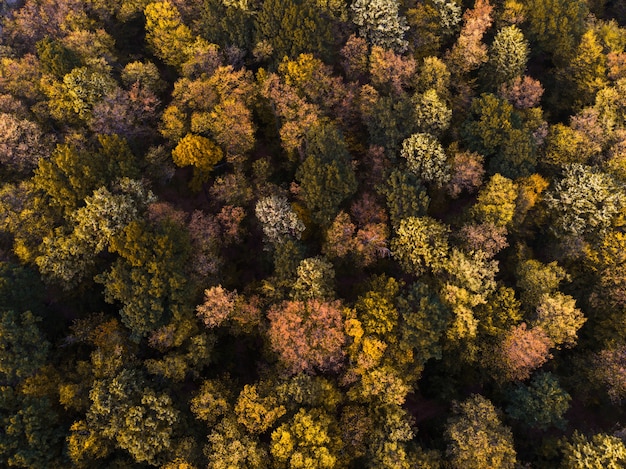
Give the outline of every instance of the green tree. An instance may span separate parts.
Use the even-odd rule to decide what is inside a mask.
[[[190,253],[188,241],[181,229],[170,223],[152,227],[140,222],[134,221],[127,225],[121,233],[112,240],[109,251],[120,255],[109,271],[95,277],[95,281],[104,285],[106,301],[112,303],[118,300],[122,305],[120,312],[123,322],[137,339],[145,336],[164,322],[187,303],[187,279],[185,273],[185,266]]]
[[[36,43],[37,55],[44,71],[51,74],[58,79],[61,79],[74,68],[80,65],[80,61],[76,54],[64,46],[60,41],[47,37]]]
[[[460,403],[456,403],[453,408],[453,414],[448,420],[445,430],[445,436],[448,443],[447,454],[453,468],[480,469],[487,467],[500,468],[514,468],[516,463],[516,453],[514,448],[511,430],[502,424],[497,410],[489,400],[479,395],[474,395]]]
[[[378,189],[385,197],[388,210],[392,225],[395,227],[399,226],[401,220],[406,218],[423,216],[427,214],[430,203],[430,199],[427,194],[426,189],[420,182],[417,176],[412,172],[403,171],[399,169],[394,169],[389,176],[385,184]]]
[[[59,416],[47,397],[24,396],[7,386],[0,386],[0,423],[4,431],[0,434],[0,463],[6,467],[34,468],[61,467],[68,463],[62,456],[62,448],[64,429],[61,425]]]
[[[0,323],[0,349],[3,359],[0,365],[0,375],[4,386],[15,386],[26,378],[35,374],[45,363],[50,345],[42,336],[37,324],[42,320],[28,311],[19,314],[14,311],[2,311]]]
[[[569,92],[564,97],[572,99],[575,110],[593,104],[597,92],[608,85],[607,72],[607,59],[600,42],[593,30],[589,30],[583,34],[574,56],[568,65],[563,71],[562,81]]]
[[[489,158],[488,162],[492,173],[499,172],[508,177],[515,178],[522,176],[528,176],[533,173],[537,159],[537,148],[542,140],[536,136],[540,135],[545,124],[542,117],[542,111],[538,109],[530,110],[523,114],[515,110],[509,102],[490,93],[483,93],[480,97],[473,99],[470,109],[470,113],[462,130],[462,134],[465,138],[470,149],[479,153]]]
[[[533,375],[529,385],[519,384],[508,393],[508,399],[509,403],[506,408],[507,415],[529,427],[544,430],[552,426],[564,429],[566,422],[564,416],[570,406],[571,396],[561,387],[557,378],[551,372],[541,372]]]
[[[159,393],[150,387],[144,377],[137,371],[130,369],[123,369],[113,377],[95,380],[89,393],[91,404],[85,419],[74,424],[68,443],[70,456],[76,463],[80,463],[83,456],[94,450],[89,446],[99,444],[86,438],[94,431],[96,439],[106,440],[99,445],[106,445],[107,441],[128,452],[137,463],[157,464],[164,453],[171,447],[174,428],[179,418],[179,412],[173,407],[171,397],[166,393]]]
[[[264,0],[259,11],[255,17],[255,34],[256,42],[267,41],[273,50],[273,55],[276,64],[286,56],[292,59],[303,53],[314,53],[318,54],[327,61],[333,56],[332,47],[334,40],[331,28],[332,22],[319,8],[313,0]]]
[[[573,56],[577,44],[585,29],[585,21],[588,11],[587,2],[576,0],[532,0],[524,3],[524,15],[527,21],[528,37],[532,43],[537,44],[538,49],[552,56],[558,65],[562,65]]]
[[[357,184],[355,175],[351,165],[351,159],[343,136],[335,126],[329,123],[323,123],[312,128],[307,134],[305,153],[306,157],[296,172],[296,179],[299,183],[299,196],[308,209],[314,222],[324,226],[329,226],[339,211],[341,203],[355,193]]]

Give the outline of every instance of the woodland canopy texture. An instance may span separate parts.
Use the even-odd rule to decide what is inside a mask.
[[[614,469],[626,467],[626,115],[626,4],[618,0],[3,0],[0,15],[0,468],[312,469]]]

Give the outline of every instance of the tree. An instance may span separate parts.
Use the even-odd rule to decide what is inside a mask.
[[[259,386],[255,385],[245,385],[238,397],[235,406],[235,410],[239,423],[243,425],[250,433],[259,434],[265,432],[273,426],[275,422],[287,412],[285,407],[279,404],[278,399],[273,395],[265,396],[259,395]]]
[[[119,235],[112,239],[110,251],[119,255],[109,271],[95,277],[95,281],[104,285],[106,301],[110,303],[118,301],[122,304],[120,311],[123,323],[131,330],[133,337],[137,340],[164,323],[168,317],[184,305],[187,299],[187,281],[184,271],[189,254],[189,244],[182,231],[171,223],[165,223],[153,228],[136,220],[127,225]]]
[[[541,372],[533,375],[529,385],[517,384],[508,394],[509,403],[506,408],[507,415],[529,427],[541,430],[545,430],[552,426],[559,428],[564,428],[566,423],[564,416],[570,406],[571,397],[560,385],[557,378],[551,372]]]
[[[473,395],[461,403],[455,403],[453,407],[453,415],[448,419],[445,430],[445,435],[448,445],[446,453],[453,468],[476,469],[489,467],[506,469],[515,467],[516,461],[516,453],[514,448],[511,430],[501,423],[497,410],[489,400],[480,395]]]
[[[72,122],[89,121],[92,117],[92,112],[95,106],[104,99],[104,97],[116,90],[117,84],[106,67],[76,67],[63,77],[62,82],[53,82],[45,86],[44,90],[50,99],[48,105],[51,114],[57,121],[62,122],[68,121]]]
[[[305,301],[310,299],[331,300],[334,296],[335,271],[333,265],[322,257],[314,257],[302,260],[298,266],[297,271],[297,279],[293,286],[292,293],[292,299],[299,301]]]
[[[446,154],[437,139],[430,134],[422,133],[418,133],[412,135],[402,143],[401,156],[407,160],[408,169],[420,179],[425,182],[434,184],[437,186],[442,186],[448,181],[450,177]]]
[[[342,306],[339,301],[327,302],[316,299],[310,299],[306,301],[286,301],[271,308],[267,314],[270,324],[268,335],[273,350],[277,352],[281,362],[289,373],[293,374],[303,371],[311,372],[315,370],[336,370],[341,367],[343,359],[342,347],[346,340],[344,330],[342,312]]]
[[[470,252],[466,254],[457,248],[452,248],[447,259],[444,260],[444,268],[445,276],[440,295],[443,302],[453,311],[453,318],[447,332],[448,337],[455,340],[464,339],[473,339],[477,334],[478,322],[474,315],[475,308],[479,305],[487,303],[488,297],[496,288],[495,276],[498,271],[498,261],[489,260],[483,251]]]
[[[137,82],[132,85],[128,91],[119,88],[109,94],[100,102],[94,106],[89,126],[96,134],[118,135],[135,143],[139,141],[147,143],[155,139],[158,119],[158,110],[160,102],[152,91],[141,86]]]
[[[556,182],[552,190],[547,193],[544,199],[553,221],[550,229],[559,237],[575,236],[585,237],[601,235],[607,231],[617,215],[626,203],[626,196],[610,175],[580,164],[572,164],[565,167],[562,179]]]
[[[498,92],[499,96],[505,99],[517,109],[523,110],[537,106],[545,90],[539,81],[527,75],[515,77],[507,82],[502,83]]]
[[[263,231],[265,236],[270,243],[277,244],[281,244],[290,238],[300,239],[301,234],[305,230],[305,226],[291,206],[286,198],[274,195],[260,199],[257,203],[255,209],[255,213],[262,225]]]
[[[208,444],[204,447],[204,452],[208,460],[208,469],[228,469],[236,467],[243,469],[264,469],[269,467],[269,455],[265,445],[261,443],[258,439],[251,435],[233,417],[226,417],[214,427],[208,437]]]
[[[245,52],[253,50],[254,18],[253,6],[246,1],[236,2],[217,0],[210,0],[203,3],[199,13],[199,17],[194,26],[201,36],[211,43],[219,45],[222,51],[234,46]]]
[[[355,175],[351,165],[351,160],[343,136],[335,126],[329,123],[323,123],[313,127],[307,134],[305,153],[306,157],[296,172],[296,179],[299,183],[299,191],[298,195],[308,209],[314,222],[328,227],[339,211],[340,204],[355,193],[357,184]]]
[[[391,246],[392,253],[406,272],[419,276],[425,273],[429,269],[436,271],[442,269],[444,260],[448,253],[448,228],[441,223],[429,217],[409,217],[401,221],[396,231],[396,236],[392,239]]]
[[[369,60],[369,69],[371,77],[371,82],[382,94],[399,96],[413,85],[415,78],[417,64],[413,58],[403,56],[389,49],[374,45],[371,49]]]
[[[134,61],[125,65],[121,73],[121,80],[127,88],[130,88],[137,83],[142,88],[150,90],[157,95],[163,91],[165,87],[165,83],[161,78],[160,73],[155,64],[150,61]]]
[[[0,423],[4,431],[0,435],[0,462],[6,467],[39,468],[64,466],[68,461],[62,456],[63,434],[65,429],[61,426],[59,416],[48,398],[23,395],[6,386],[1,386],[0,391]]]
[[[0,112],[0,164],[6,167],[10,170],[23,175],[27,174],[36,167],[40,159],[48,157],[52,151],[53,137],[44,133],[38,124],[27,119],[20,119],[17,115]]]
[[[543,329],[547,335],[557,348],[564,347],[570,348],[576,345],[578,331],[587,320],[576,306],[576,302],[571,296],[560,293],[554,294],[544,294],[541,298],[536,310],[536,318],[533,324]]]
[[[522,75],[525,70],[529,52],[528,45],[521,30],[514,25],[501,28],[496,35],[491,45],[489,57],[489,63],[492,70],[498,83],[504,83]]]
[[[144,12],[146,20],[146,38],[148,42],[157,55],[166,63],[170,65],[179,67],[189,58],[195,39],[190,29],[183,23],[179,12],[175,6],[168,1],[149,3],[145,8]]]
[[[498,354],[496,368],[498,371],[498,376],[507,380],[525,380],[530,376],[532,371],[545,363],[550,357],[549,350],[553,343],[547,335],[540,327],[528,328],[525,322],[509,330],[498,346],[497,352]]]
[[[301,408],[291,421],[284,424],[272,432],[271,453],[277,468],[287,468],[291,469],[306,468],[316,469],[333,468],[338,465],[340,452],[344,444],[337,434],[336,428],[337,424],[332,417],[324,411],[316,408],[309,410]]]
[[[18,313],[14,311],[3,311],[0,320],[0,351],[3,357],[0,367],[0,374],[2,386],[16,386],[26,378],[35,374],[45,363],[50,345],[42,335],[36,323],[42,320],[29,311]]]
[[[159,393],[149,387],[145,378],[137,371],[130,369],[123,369],[113,377],[95,380],[89,395],[92,402],[85,419],[74,423],[68,442],[68,451],[74,463],[81,464],[85,457],[103,457],[106,453],[94,453],[98,446],[104,444],[108,441],[127,451],[133,458],[135,462],[156,465],[164,453],[170,448],[174,426],[178,421],[179,413],[173,407],[171,397],[166,393]],[[96,441],[89,439],[93,432]],[[99,444],[96,440],[105,440]]]
[[[491,13],[494,7],[486,0],[479,0],[474,5],[474,9],[467,9],[463,15],[463,25],[459,37],[453,46],[446,54],[446,61],[449,68],[453,75],[459,77],[477,68],[488,60],[487,47],[482,42],[483,36],[492,23]]]
[[[535,259],[526,259],[519,264],[516,271],[517,278],[517,286],[520,291],[520,296],[522,301],[528,308],[532,309],[537,307],[545,296],[556,292],[561,282],[569,277],[565,270],[554,261],[548,264],[544,264]]]
[[[597,37],[593,30],[587,30],[582,36],[575,55],[564,70],[564,75],[562,79],[566,86],[566,90],[570,92],[565,94],[572,97],[574,108],[579,109],[585,106],[593,104],[597,92],[608,85],[607,72],[607,58]]]
[[[477,221],[481,223],[489,223],[499,227],[507,227],[511,225],[515,211],[517,195],[517,185],[511,180],[497,173],[492,176],[484,187],[480,191],[478,195],[476,204],[471,209],[472,214]]]
[[[483,177],[485,173],[483,156],[475,152],[463,151],[455,151],[450,162],[450,179],[447,184],[447,191],[451,197],[456,198],[464,191],[471,193],[477,190],[482,183]]]
[[[359,35],[367,40],[370,45],[379,46],[388,49],[393,49],[399,52],[404,52],[407,47],[407,42],[404,38],[404,34],[409,28],[406,22],[406,18],[399,14],[397,1],[392,0],[357,0],[351,6],[353,23],[359,27]]]
[[[219,421],[221,417],[227,416],[232,410],[232,389],[230,389],[230,382],[225,379],[212,379],[203,381],[198,391],[190,401],[190,409],[196,418],[207,423],[207,425],[213,426]]]
[[[602,433],[594,434],[590,439],[576,430],[569,441],[564,441],[562,446],[563,456],[562,469],[573,469],[583,467],[587,467],[591,469],[617,469],[626,465],[626,446],[620,438]]]
[[[524,15],[527,22],[528,36],[534,49],[533,43],[537,45],[538,49],[552,56],[558,65],[564,64],[574,54],[576,46],[585,29],[585,21],[588,11],[587,3],[582,1],[556,0],[532,0],[524,4]]]
[[[543,120],[542,111],[536,108],[523,114],[515,110],[509,102],[490,93],[483,93],[480,97],[473,99],[470,109],[470,113],[462,130],[463,134],[470,149],[490,158],[489,165],[492,173],[501,173],[505,176],[512,178],[529,176],[533,173],[537,159],[537,148],[542,142],[547,124]]]
[[[608,395],[611,401],[617,403],[621,403],[626,397],[626,346],[619,345],[604,349],[594,355],[592,362],[593,367],[591,374],[593,378],[598,380],[606,389]]]
[[[415,116],[419,130],[427,134],[440,135],[448,129],[452,116],[452,111],[440,97],[435,89],[427,89],[423,94],[416,95],[413,99],[415,103]]]
[[[54,233],[42,239],[41,254],[34,260],[43,276],[61,283],[62,288],[68,290],[74,287],[89,274],[96,263],[96,256],[107,249],[112,240],[116,236],[132,221],[137,220],[155,196],[138,181],[123,178],[114,186],[114,191],[110,191],[105,187],[101,187],[84,200],[85,205],[72,213],[73,230],[65,235],[63,228],[57,228]]]
[[[177,145],[172,151],[172,157],[175,164],[182,167],[190,165],[194,167],[194,175],[191,184],[192,187],[198,190],[201,184],[208,179],[209,174],[215,165],[222,159],[223,155],[222,150],[214,143],[210,140],[199,135],[188,134],[180,140]]]

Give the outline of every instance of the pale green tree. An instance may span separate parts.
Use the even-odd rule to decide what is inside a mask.
[[[529,47],[521,30],[517,26],[513,25],[500,29],[492,42],[489,54],[489,64],[492,72],[495,76],[498,83],[503,83],[522,75],[525,69],[529,53]]]
[[[285,197],[273,195],[260,199],[257,203],[255,209],[255,213],[259,221],[261,222],[264,235],[269,242],[275,244],[281,244],[291,238],[299,239],[302,233],[305,229],[305,225],[296,214],[291,205]]]
[[[353,16],[352,20],[359,29],[359,35],[364,38],[372,45],[376,45],[402,52],[407,49],[407,42],[404,38],[404,34],[409,29],[405,17],[400,15],[398,9],[398,2],[395,0],[356,0],[351,6]]]
[[[581,237],[601,235],[607,231],[615,219],[626,204],[626,195],[622,187],[609,175],[590,167],[579,164],[573,164],[567,166],[564,170],[562,179],[556,182],[552,190],[547,192],[544,199],[553,221],[551,229],[557,236],[577,236]]]

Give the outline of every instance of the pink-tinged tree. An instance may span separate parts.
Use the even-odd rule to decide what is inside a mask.
[[[128,91],[117,88],[94,106],[89,126],[97,134],[116,134],[126,138],[146,141],[150,137],[154,138],[158,119],[158,109],[160,105],[160,101],[150,89],[140,86],[138,82],[130,86]]]
[[[342,348],[346,339],[344,331],[342,312],[342,304],[338,301],[326,302],[315,299],[304,301],[286,301],[269,309],[267,316],[270,322],[268,334],[271,346],[289,373],[335,370],[340,368],[344,355]]]
[[[544,364],[550,357],[549,349],[553,346],[553,343],[546,333],[539,327],[527,328],[526,323],[523,323],[511,329],[506,335],[497,349],[498,356],[494,358],[499,362],[496,364],[497,376],[506,380],[525,380],[531,375],[532,371]]]
[[[341,58],[341,64],[348,79],[355,81],[365,81],[367,77],[369,68],[368,53],[368,46],[366,40],[355,35],[351,35],[340,52]]]
[[[462,75],[476,69],[488,60],[487,46],[482,41],[483,36],[492,23],[491,13],[494,7],[486,0],[478,0],[475,4],[473,9],[466,10],[463,16],[463,25],[459,37],[453,47],[446,55],[446,61],[452,73],[458,75]]]
[[[604,349],[593,356],[591,374],[593,378],[597,380],[606,388],[608,395],[612,402],[617,403],[622,403],[626,397],[626,346],[620,345],[615,347]]]
[[[0,112],[0,164],[19,174],[27,173],[36,167],[39,159],[49,156],[52,151],[53,137],[45,134],[42,130],[36,123],[26,119],[21,119],[12,114]]]
[[[413,58],[403,56],[392,51],[378,46],[373,46],[371,52],[369,69],[371,77],[371,83],[380,91],[386,94],[390,93],[400,95],[413,85],[416,77],[417,64]]]
[[[489,257],[493,257],[500,251],[508,246],[506,228],[489,223],[482,224],[467,224],[462,226],[457,235],[465,247],[469,251],[482,251]]]
[[[260,79],[261,95],[268,100],[271,108],[278,122],[281,141],[284,150],[292,156],[296,151],[302,157],[302,146],[306,133],[319,121],[320,109],[299,96],[294,88],[281,81],[278,75],[270,74]]]
[[[499,89],[498,95],[505,99],[517,109],[528,109],[538,105],[544,91],[543,87],[539,81],[525,74],[523,77],[518,76],[502,84]]]

